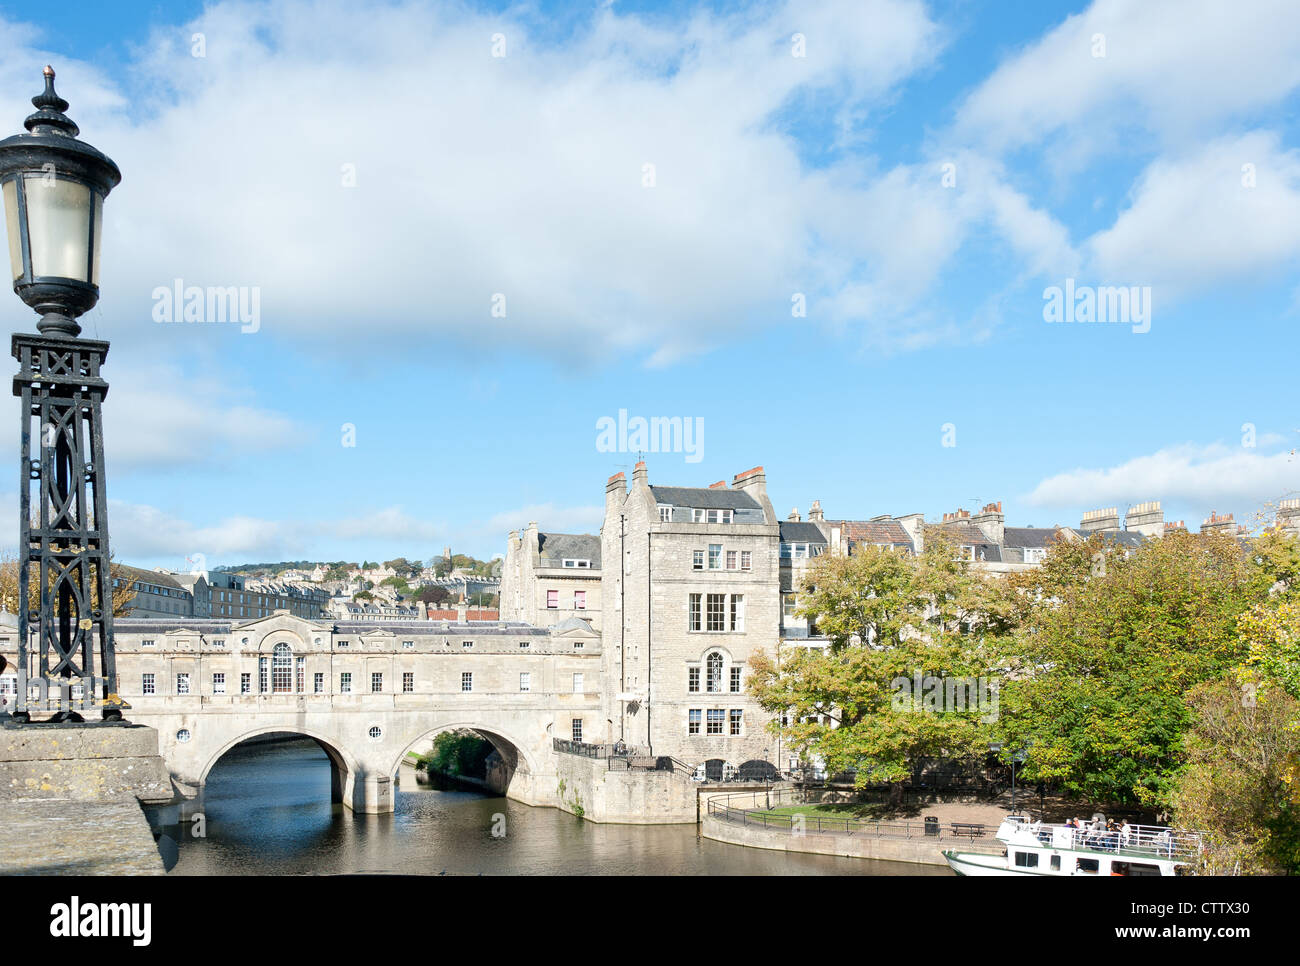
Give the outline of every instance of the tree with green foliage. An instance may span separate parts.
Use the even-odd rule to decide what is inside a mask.
[[[388,586],[393,588],[396,593],[403,597],[407,597],[412,596],[413,592],[405,579],[399,576],[395,576],[386,578],[380,582],[381,586]]]
[[[436,585],[427,585],[419,589],[417,595],[417,599],[423,603],[430,604],[440,604],[450,600],[451,596],[450,592],[444,587]]]
[[[1182,740],[1194,717],[1185,697],[1195,686],[1222,676],[1244,656],[1237,621],[1250,606],[1264,599],[1276,577],[1234,539],[1223,534],[1174,532],[1130,550],[1098,533],[1085,541],[1056,543],[1043,567],[1011,582],[1025,597],[1025,609],[1008,653],[1009,679],[1001,694],[1000,730],[1009,747],[1033,746],[1025,768],[1026,781],[1049,781],[1092,801],[1155,806],[1165,804],[1182,762]]]
[[[987,706],[935,712],[934,703],[911,686],[918,676],[957,680],[987,679],[995,671],[998,650],[993,644],[1002,627],[985,621],[980,607],[990,596],[983,578],[973,573],[947,535],[937,530],[927,539],[924,552],[917,556],[861,545],[851,556],[824,555],[810,566],[799,610],[831,641],[828,650],[789,646],[773,657],[761,652],[752,659],[748,688],[767,712],[788,719],[784,728],[777,719],[772,725],[798,754],[819,757],[831,773],[855,769],[857,784],[904,781],[921,756],[968,757],[987,750],[990,731]]]
[[[1253,607],[1239,619],[1239,632],[1246,651],[1240,672],[1243,677],[1258,675],[1280,687],[1293,697],[1300,699],[1300,597],[1292,593],[1277,593]]]
[[[428,769],[448,775],[477,778],[486,777],[486,760],[494,749],[491,743],[473,731],[463,730],[441,732],[434,738],[432,751],[424,758]]]
[[[1171,799],[1176,824],[1208,833],[1201,870],[1210,874],[1300,874],[1300,734],[1300,702],[1276,684],[1232,678],[1200,684],[1187,696],[1193,719],[1185,744],[1188,761]]]

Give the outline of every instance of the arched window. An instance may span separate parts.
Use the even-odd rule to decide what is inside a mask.
[[[706,658],[706,691],[715,693],[722,691],[723,668],[724,661],[721,653],[713,651]]]
[[[286,643],[279,643],[274,646],[272,660],[272,691],[278,693],[291,693],[293,689],[293,659],[291,647]]]

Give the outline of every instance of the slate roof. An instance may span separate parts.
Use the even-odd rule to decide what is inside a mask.
[[[129,617],[114,617],[115,630],[134,633],[157,633],[161,634],[176,630],[206,633],[229,633],[232,626],[232,621],[185,617],[167,618],[145,617],[135,618]]]
[[[1003,547],[1044,549],[1057,540],[1056,533],[1058,528],[1054,527],[1039,528],[1035,527],[1004,527]]]
[[[749,493],[725,488],[718,489],[662,486],[651,486],[650,490],[657,504],[704,509],[761,509],[761,505]]]
[[[601,540],[599,535],[583,534],[539,533],[538,538],[540,556],[545,559],[557,561],[562,564],[563,559],[583,559],[591,561],[591,570],[599,569],[601,565]]]
[[[442,634],[454,630],[472,630],[476,632],[498,632],[516,634],[546,635],[550,633],[548,629],[521,622],[481,621],[432,621],[419,619],[400,621],[347,620],[335,621],[335,632],[345,634],[362,634],[378,630],[387,630],[398,636],[415,632],[430,634]]]
[[[1135,548],[1141,545],[1146,538],[1142,534],[1135,531],[1115,531],[1100,534],[1106,542],[1116,543],[1124,547]],[[1083,539],[1087,539],[1091,534],[1090,532],[1075,530]]]
[[[786,543],[796,543],[827,544],[827,539],[818,526],[814,522],[782,521],[779,525],[780,541]]]
[[[897,520],[887,519],[885,520],[853,521],[848,520],[830,521],[833,525],[838,525],[843,535],[852,543],[865,543],[875,545],[889,545],[913,547],[912,541],[903,527]]]
[[[130,581],[138,581],[179,590],[187,590],[172,575],[134,567],[127,565],[114,564],[111,568],[113,577],[124,578]]]

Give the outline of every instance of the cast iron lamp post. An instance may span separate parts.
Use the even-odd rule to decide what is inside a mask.
[[[1025,746],[1015,751],[1010,755],[1011,773],[1011,813],[1015,815],[1015,772],[1017,764],[1023,764],[1027,759],[1028,749],[1032,743],[1027,742]],[[1001,742],[989,744],[989,751],[1000,754],[1004,747]]]
[[[81,720],[74,708],[101,707],[106,720],[121,720],[113,647],[112,596],[102,441],[101,403],[109,388],[99,374],[109,343],[82,339],[76,319],[97,303],[103,200],[122,178],[115,162],[77,137],[79,129],[65,113],[69,105],[54,91],[54,69],[44,68],[45,90],[31,100],[37,110],[24,121],[27,132],[0,141],[0,192],[3,196],[14,292],[40,315],[37,335],[14,333],[11,350],[21,366],[12,386],[22,405],[19,489],[18,659],[19,689],[13,718],[27,723],[33,710],[55,710],[55,720]],[[34,564],[39,585],[39,614],[33,616],[28,601]]]

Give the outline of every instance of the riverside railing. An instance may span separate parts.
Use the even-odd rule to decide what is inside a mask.
[[[1027,823],[1022,824],[1022,832],[1031,835],[1044,847],[1103,852],[1135,856],[1178,859],[1190,861],[1196,859],[1204,849],[1205,836],[1200,832],[1157,826],[1130,824],[1118,829],[1094,828],[1090,822],[1079,828],[1059,824]]]
[[[635,746],[618,743],[594,744],[553,738],[553,750],[562,753],[597,759],[640,757],[650,757],[650,748],[643,746]]]
[[[742,793],[711,798],[708,803],[708,814],[721,820],[740,825],[787,831],[793,835],[830,833],[892,838],[930,838],[942,841],[989,842],[985,832],[969,827],[959,831],[951,827],[946,829],[938,822],[895,822],[774,811],[778,808],[811,803],[799,800],[793,789],[774,789],[769,792]],[[731,799],[752,799],[749,807],[733,805]]]

